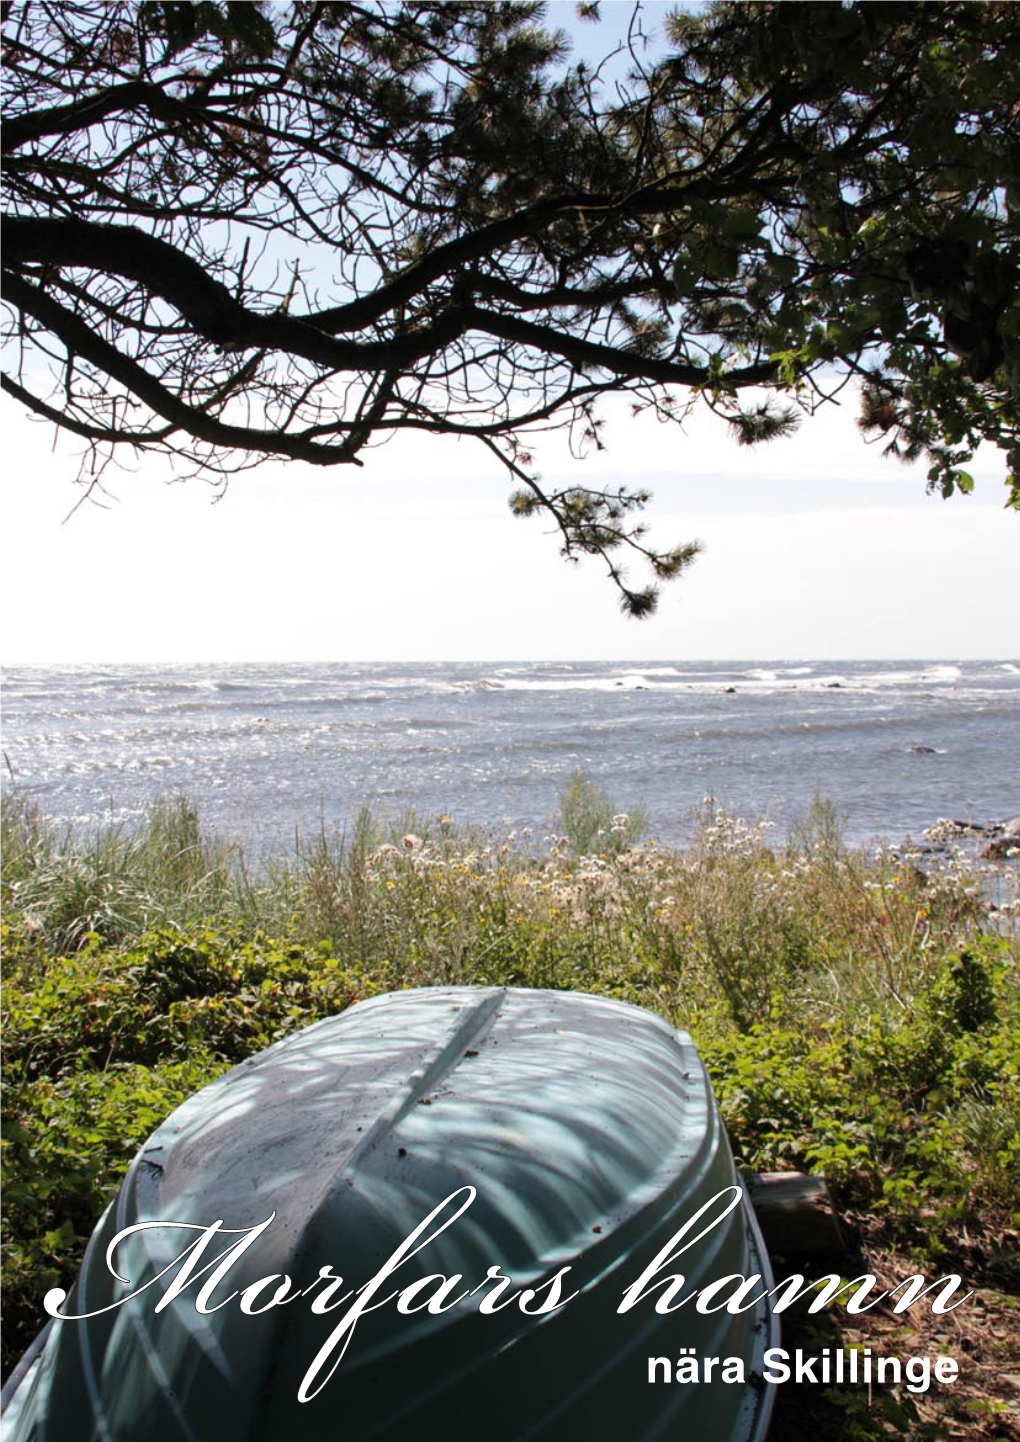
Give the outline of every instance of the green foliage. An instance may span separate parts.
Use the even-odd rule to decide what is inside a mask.
[[[171,0],[167,3],[150,3],[146,0],[140,7],[141,16],[157,35],[161,33],[166,37],[165,59],[169,60],[186,47],[194,45],[207,36],[215,37],[222,45],[226,56],[235,50],[261,60],[270,59],[276,47],[276,34],[271,19],[264,13],[262,5],[251,0],[229,0],[223,5],[204,0],[193,3],[189,0]]]
[[[1007,1216],[1020,1190],[1020,1142],[1015,1121],[1020,1112],[1020,1001],[1015,954],[1004,941],[985,938],[969,953],[970,963],[995,1011],[986,1014],[979,1033],[961,1026],[954,1006],[960,956],[949,956],[933,971],[909,1011],[848,1006],[821,1025],[795,1026],[780,998],[774,1004],[772,1017],[738,1038],[711,1038],[701,1046],[740,1163],[759,1171],[791,1167],[823,1172],[846,1204],[880,1209],[907,1229],[924,1227],[926,1247],[937,1254],[963,1215],[981,1208]]]
[[[882,1213],[895,1237],[936,1257],[978,1220],[1006,1225],[1020,1189],[1020,960],[1015,939],[991,936],[981,891],[967,872],[922,879],[898,857],[869,857],[842,844],[831,809],[820,805],[794,843],[769,842],[767,831],[708,808],[690,848],[603,844],[614,810],[601,790],[575,775],[564,795],[576,828],[539,854],[523,838],[456,835],[447,818],[388,829],[363,812],[341,838],[321,834],[309,848],[253,877],[237,848],[213,847],[184,803],[159,809],[134,838],[121,831],[79,840],[22,808],[6,809],[2,937],[7,975],[3,1020],[5,1362],[13,1361],[39,1325],[42,1293],[72,1272],[92,1226],[138,1147],[163,1116],[199,1086],[288,1033],[382,990],[450,982],[581,989],[649,1007],[693,1034],[711,1075],[738,1161],[759,1169],[801,1165],[826,1174],[844,1200]],[[138,906],[99,908],[100,931],[72,915],[82,872],[97,854],[108,857],[103,870]],[[223,861],[207,892],[199,884],[211,854]]]
[[[640,807],[628,813],[621,812],[605,789],[584,775],[580,768],[576,768],[559,794],[559,823],[573,856],[617,855],[633,846],[647,828],[647,813]]]

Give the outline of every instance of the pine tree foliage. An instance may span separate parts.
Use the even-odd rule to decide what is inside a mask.
[[[601,555],[630,612],[648,613],[656,592],[627,582],[627,553],[647,561],[656,580],[682,573],[698,547],[652,550],[641,522],[643,491],[545,488],[530,455],[534,432],[562,425],[579,451],[600,446],[598,402],[614,392],[676,425],[699,403],[724,415],[742,445],[782,436],[854,378],[863,386],[862,428],[898,456],[928,458],[929,486],[946,495],[971,485],[964,466],[981,440],[1003,448],[1018,504],[1020,347],[1020,7],[1015,3],[723,3],[668,18],[668,54],[653,65],[635,39],[628,82],[608,84],[597,69],[571,62],[554,10],[531,4],[380,0],[280,3],[101,3],[95,0],[3,4],[5,71],[3,266],[7,364],[2,384],[29,410],[86,440],[94,467],[119,450],[169,453],[187,471],[225,476],[275,455],[323,466],[362,464],[371,446],[402,430],[475,437],[514,477],[513,511],[552,517],[567,555]],[[597,35],[598,6],[582,9]]]

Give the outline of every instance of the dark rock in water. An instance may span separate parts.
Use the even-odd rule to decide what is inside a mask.
[[[831,683],[826,683],[826,689],[843,689],[843,683],[837,682],[833,682]]]
[[[909,752],[917,754],[937,754],[935,748],[926,745],[914,744],[907,747]]]
[[[1004,860],[1013,855],[1020,854],[1020,814],[1000,823],[995,823],[983,828],[975,828],[991,838],[981,855],[982,859],[991,860]]]
[[[736,694],[736,688],[732,686],[725,688],[725,694]]]
[[[947,843],[968,836],[983,836],[993,834],[998,828],[984,826],[973,822],[946,818],[939,818],[934,824],[925,829],[924,836],[927,841],[934,844],[936,848],[942,848]]]
[[[1020,854],[1020,827],[1015,833],[1006,832],[993,838],[980,854],[983,860],[1005,860],[1011,856]]]

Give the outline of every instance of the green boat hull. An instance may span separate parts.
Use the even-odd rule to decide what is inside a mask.
[[[766,1430],[772,1389],[761,1382],[763,1352],[776,1342],[767,1302],[740,1313],[698,1311],[694,1300],[667,1314],[655,1311],[656,1290],[620,1314],[626,1291],[700,1208],[720,1197],[687,1239],[718,1214],[738,1179],[710,1086],[692,1041],[649,1013],[623,1003],[583,994],[463,987],[422,989],[373,998],[279,1043],[202,1090],[175,1111],[143,1146],[92,1239],[78,1279],[60,1310],[85,1320],[56,1320],[8,1398],[4,1431],[10,1442],[226,1442],[422,1439],[629,1439],[684,1438],[756,1442]],[[771,1276],[751,1210],[743,1201],[662,1272],[685,1274],[684,1296],[725,1276]],[[203,1263],[273,1216],[198,1309],[202,1277],[157,1311],[185,1247],[215,1222],[239,1231],[210,1242]],[[686,1384],[648,1380],[649,1358],[677,1358],[734,1358],[745,1380]],[[291,1299],[249,1316],[236,1295],[270,1277],[289,1278]],[[420,1250],[385,1271],[421,1222],[449,1197]],[[379,1273],[367,1307],[344,1339],[328,1340]],[[317,1315],[311,1304],[340,1275],[334,1310]],[[188,1224],[135,1230],[107,1256],[112,1238],[141,1222]],[[271,1299],[276,1282],[250,1294],[253,1313]],[[435,1278],[401,1300],[383,1300],[427,1276]],[[512,1280],[497,1298],[494,1266]],[[530,1315],[512,1295],[530,1288]],[[484,1298],[510,1303],[487,1313]],[[440,1294],[444,1277],[464,1279]]]

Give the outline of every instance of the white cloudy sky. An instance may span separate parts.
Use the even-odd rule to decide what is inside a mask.
[[[979,459],[976,493],[947,502],[925,495],[923,467],[903,467],[858,438],[851,403],[808,421],[797,436],[753,451],[737,449],[713,417],[700,417],[685,434],[620,410],[610,416],[607,451],[576,466],[561,439],[551,436],[535,449],[544,476],[650,486],[653,535],[663,545],[698,536],[707,548],[687,576],[665,588],[658,615],[639,623],[620,617],[614,591],[595,560],[568,567],[541,519],[515,520],[506,508],[509,481],[481,449],[443,438],[395,442],[374,453],[363,471],[273,464],[236,478],[217,504],[203,482],[169,486],[161,464],[109,475],[106,509],[84,504],[73,515],[76,442],[54,439],[53,427],[27,421],[12,402],[0,407],[4,455],[3,661],[645,658],[1010,657],[1017,653],[1015,606],[1018,517],[1003,511],[1002,467],[995,453]]]

